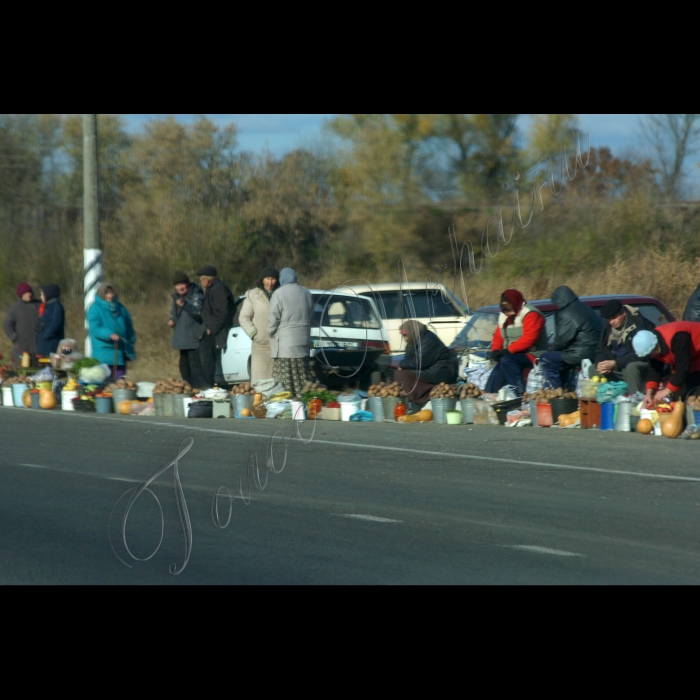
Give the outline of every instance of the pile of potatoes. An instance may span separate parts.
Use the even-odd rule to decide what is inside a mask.
[[[474,398],[478,398],[482,393],[480,389],[475,385],[471,382],[462,385],[459,398],[461,399]]]
[[[565,392],[561,387],[555,390],[553,389],[541,389],[533,394],[528,394],[526,391],[523,395],[523,401],[534,401],[537,403],[550,403],[552,399],[562,398],[567,399],[576,399],[577,397],[575,392]]]
[[[405,396],[405,393],[398,382],[389,383],[381,382],[379,384],[370,386],[368,390],[368,397],[379,397],[383,398],[390,397],[396,397]]]
[[[256,393],[254,389],[251,388],[250,382],[245,382],[241,384],[234,385],[230,393],[232,395],[253,395]]]
[[[186,382],[177,380],[172,377],[171,378],[157,382],[153,390],[153,394],[182,394],[191,395],[194,393],[198,393],[199,389],[194,389]]]
[[[114,390],[136,390],[136,385],[131,379],[127,378],[123,378],[111,383],[105,387],[105,391],[110,392]]]
[[[431,391],[430,396],[431,399],[450,398],[457,398],[458,394],[458,389],[456,385],[444,383],[437,384]]]
[[[2,383],[2,387],[9,387],[14,384],[18,383],[22,383],[33,384],[30,380],[20,376],[13,376],[5,379]]]

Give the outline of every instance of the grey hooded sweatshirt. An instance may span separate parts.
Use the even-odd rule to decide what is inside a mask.
[[[280,288],[275,291],[271,298],[268,314],[268,331],[270,338],[271,358],[300,358],[309,356],[310,350],[309,330],[313,304],[311,293],[304,287],[298,284],[295,271],[289,268],[284,268],[280,273]]]

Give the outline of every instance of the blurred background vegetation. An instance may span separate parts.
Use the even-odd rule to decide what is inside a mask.
[[[466,300],[472,308],[497,301],[503,287],[516,286],[529,298],[548,297],[557,285],[567,283],[579,294],[627,292],[659,296],[678,317],[700,278],[695,260],[700,253],[698,202],[688,201],[688,177],[695,165],[700,127],[697,115],[646,115],[640,135],[648,155],[619,157],[607,148],[592,149],[584,170],[574,151],[577,115],[531,115],[529,132],[520,134],[518,114],[345,114],[328,121],[325,128],[335,145],[296,150],[278,158],[241,151],[234,125],[221,128],[203,117],[185,125],[170,117],[150,121],[139,134],[128,133],[121,115],[98,115],[101,232],[105,279],[114,283],[135,319],[140,357],[134,372],[148,378],[177,374],[166,323],[173,270],[181,269],[193,275],[202,264],[213,263],[236,295],[253,286],[261,266],[294,267],[305,286],[325,288],[359,276],[373,282],[397,281],[399,258],[405,262],[409,282],[438,278],[453,287],[455,264],[447,229],[453,224],[458,246],[469,240],[480,267],[485,223],[501,208],[506,241],[510,234],[516,190],[524,224],[530,216],[533,189],[539,193],[529,227],[516,226],[508,245],[498,244],[496,218],[490,219],[489,252],[479,274],[472,274],[464,252]],[[16,283],[60,283],[68,315],[68,332],[82,341],[82,115],[0,115],[0,315],[15,301]],[[581,138],[582,164],[588,159],[586,136]],[[9,351],[9,341],[2,335],[0,353]],[[540,187],[548,175],[553,186]]]

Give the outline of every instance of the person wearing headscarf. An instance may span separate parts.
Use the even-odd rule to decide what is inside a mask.
[[[168,325],[173,328],[172,347],[180,352],[179,367],[182,379],[194,388],[201,388],[207,384],[203,371],[200,358],[200,338],[204,335],[205,329],[203,320],[201,315],[204,301],[204,294],[201,288],[190,280],[187,274],[181,271],[175,271],[173,278],[174,290],[172,295],[173,301],[168,321]]]
[[[267,329],[270,301],[274,291],[279,287],[279,271],[273,267],[269,266],[261,270],[259,280],[256,287],[247,291],[239,315],[239,322],[244,331],[252,340],[250,379],[251,383],[272,377],[273,363],[270,347],[270,339]]]
[[[509,385],[514,387],[517,395],[521,397],[525,390],[523,371],[532,367],[536,357],[540,356],[547,348],[547,340],[545,326],[546,320],[543,314],[536,308],[527,304],[521,292],[514,289],[507,289],[502,293],[497,327],[491,345],[491,358],[496,364],[490,375],[485,388],[485,393],[495,393],[504,386]]]
[[[23,352],[27,352],[33,357],[36,352],[36,338],[37,324],[39,319],[38,310],[39,303],[33,296],[32,288],[27,282],[22,282],[17,285],[16,292],[19,300],[12,305],[6,315],[3,327],[5,333],[12,343],[11,357],[15,365],[20,365]]]
[[[414,413],[422,408],[429,400],[429,394],[433,387],[442,382],[451,383],[456,381],[458,374],[458,360],[455,354],[431,331],[423,324],[412,318],[400,325],[399,332],[406,340],[406,350],[404,358],[399,365],[400,369],[395,372],[395,380],[401,384],[406,396],[409,413]]]
[[[313,301],[311,294],[306,288],[298,284],[296,272],[290,268],[282,268],[279,277],[280,286],[271,297],[268,318],[267,329],[273,361],[272,377],[281,383],[295,397],[300,397],[305,384],[313,378],[310,368],[310,340],[309,335]]]
[[[114,285],[106,282],[98,287],[95,298],[88,311],[87,317],[92,348],[91,356],[101,363],[109,366],[113,377],[118,378],[126,374],[127,361],[133,361],[136,357],[134,346],[136,338],[131,317],[125,306],[118,301]]]
[[[64,336],[65,314],[60,298],[60,287],[56,284],[49,284],[41,287],[41,303],[39,307],[39,320],[37,328],[36,350],[38,354],[44,357],[49,357],[51,353],[55,353],[59,342]]]

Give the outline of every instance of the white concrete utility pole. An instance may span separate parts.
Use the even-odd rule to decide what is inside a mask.
[[[83,114],[83,164],[84,186],[84,212],[83,216],[84,232],[84,301],[86,338],[85,343],[85,356],[90,358],[92,349],[88,331],[87,313],[94,300],[96,289],[102,282],[102,253],[100,245],[98,190],[97,141],[97,114]]]

